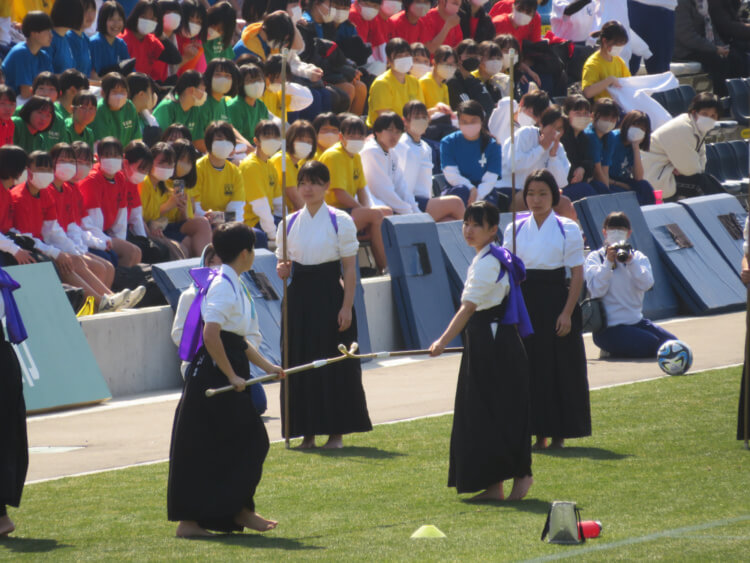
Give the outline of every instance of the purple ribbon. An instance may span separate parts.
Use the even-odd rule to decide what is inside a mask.
[[[189,271],[198,288],[198,293],[190,308],[184,325],[182,338],[180,342],[179,351],[180,358],[185,361],[192,361],[196,354],[203,344],[203,337],[202,337],[204,322],[201,313],[201,305],[213,280],[219,275],[223,275],[219,271],[208,268],[196,268]]]
[[[519,334],[524,338],[533,334],[533,330],[520,287],[520,283],[525,280],[526,274],[525,267],[521,259],[504,248],[490,244],[490,248],[481,258],[491,255],[499,261],[501,269],[496,281],[500,281],[507,271],[509,278],[509,294],[505,312],[500,324],[513,325],[518,325]]]
[[[0,268],[0,291],[3,297],[9,341],[14,344],[18,344],[26,340],[28,336],[12,292],[19,288],[20,284],[13,279],[6,271]]]

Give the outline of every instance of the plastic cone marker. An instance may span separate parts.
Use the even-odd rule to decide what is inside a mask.
[[[412,539],[423,538],[444,538],[447,536],[434,525],[423,525],[412,534],[411,537]]]

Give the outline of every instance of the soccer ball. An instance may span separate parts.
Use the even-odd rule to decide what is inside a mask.
[[[687,344],[679,340],[668,340],[662,344],[657,353],[657,362],[660,368],[668,375],[681,375],[688,371],[692,365],[693,357],[692,351]]]

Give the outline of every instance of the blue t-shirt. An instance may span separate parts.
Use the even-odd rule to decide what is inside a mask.
[[[52,33],[52,41],[50,46],[44,50],[52,60],[53,70],[54,74],[59,74],[66,70],[75,66],[73,54],[69,43],[66,39],[64,35],[59,35],[53,28]]]
[[[336,31],[336,35],[333,41],[337,41],[353,37],[358,37],[357,31],[354,25],[348,20],[342,23],[337,27]]]
[[[92,65],[90,47],[90,41],[86,33],[78,34],[71,30],[66,33],[66,38],[70,46],[74,61],[74,67],[81,72],[87,77],[91,75]]]
[[[622,137],[620,129],[610,132],[613,148],[611,155],[611,162],[609,170],[609,176],[616,180],[624,181],[633,178],[632,169],[633,171],[634,158],[632,146],[630,144],[626,145],[622,142]]]
[[[12,88],[16,93],[20,95],[20,86],[24,85],[31,86],[35,78],[40,72],[47,71],[53,72],[52,60],[48,54],[41,50],[34,56],[28,48],[27,44],[24,42],[15,45],[9,52],[2,64],[2,70],[5,76],[6,84]]]
[[[122,6],[125,13],[126,20],[130,14],[135,6],[139,0],[116,0]]]
[[[473,141],[467,141],[459,130],[443,138],[440,143],[440,156],[443,169],[449,166],[456,166],[462,176],[470,180],[474,186],[480,185],[483,175],[487,172],[495,173],[500,177],[502,172],[501,161],[501,148],[494,139],[490,139],[484,151],[481,150],[481,138]]]
[[[101,76],[103,69],[107,69],[118,64],[122,61],[130,58],[127,46],[123,39],[116,37],[111,46],[104,36],[97,32],[90,40],[89,45],[92,65],[95,71]]]
[[[614,144],[611,131],[600,138],[595,131],[593,122],[586,127],[583,132],[587,137],[589,141],[589,153],[594,164],[600,163],[603,166],[610,166]]]

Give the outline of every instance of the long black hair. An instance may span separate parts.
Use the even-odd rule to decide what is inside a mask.
[[[480,103],[474,100],[469,100],[461,103],[457,110],[457,116],[466,115],[480,117],[481,121],[480,138],[481,151],[484,152],[492,139],[487,127],[487,121],[485,113]]]

